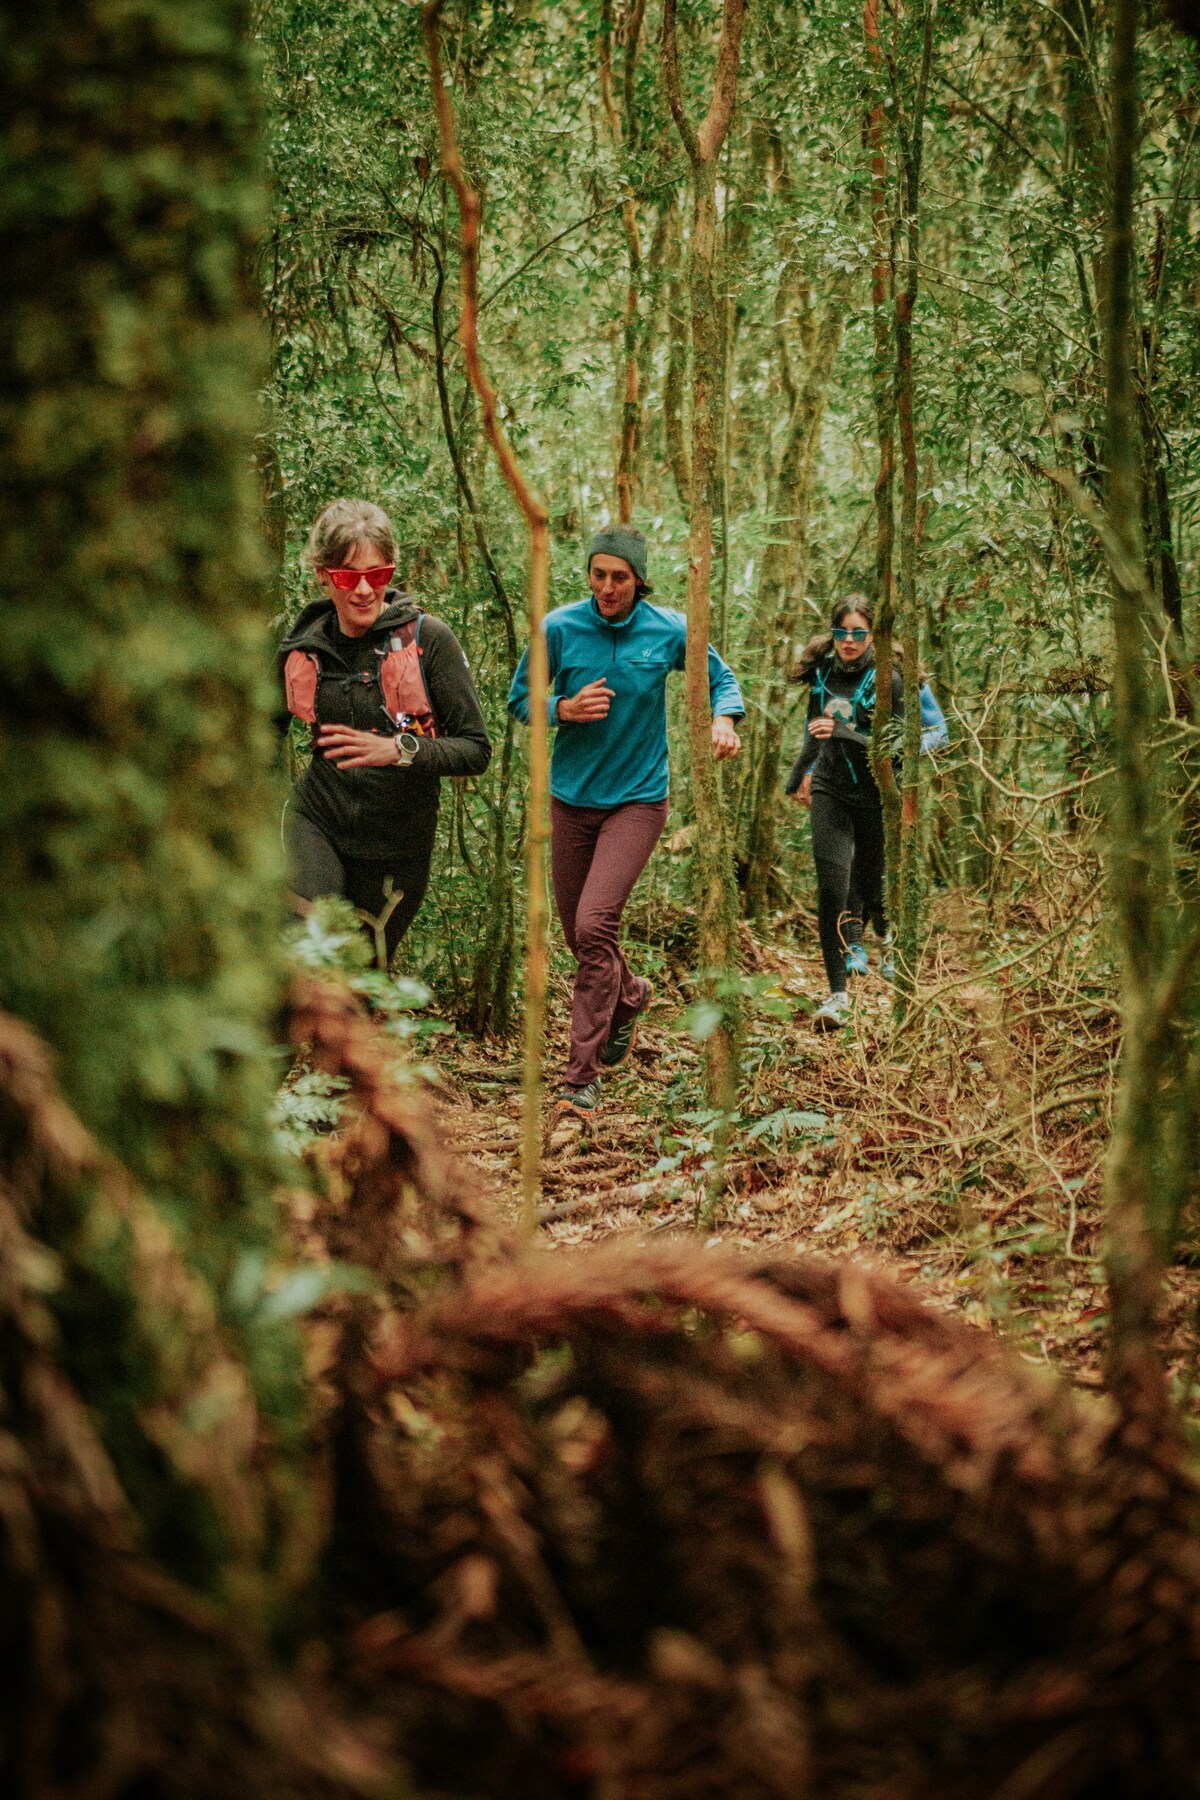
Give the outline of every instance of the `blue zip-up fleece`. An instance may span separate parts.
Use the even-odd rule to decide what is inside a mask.
[[[684,669],[687,631],[685,615],[639,599],[627,619],[609,624],[590,598],[552,611],[545,621],[551,691],[548,721],[557,727],[551,762],[551,792],[561,803],[580,807],[613,808],[634,802],[659,802],[669,791],[665,690],[667,674]],[[585,723],[557,722],[557,699],[573,697],[583,686],[601,677],[615,693],[606,718]],[[742,718],[746,708],[733,672],[710,644],[708,651],[710,699],[714,715]],[[529,722],[528,649],[514,674],[508,700],[508,710],[523,723]]]

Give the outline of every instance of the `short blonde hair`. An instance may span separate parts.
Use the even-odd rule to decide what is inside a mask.
[[[316,519],[301,557],[303,566],[310,569],[342,567],[358,545],[365,542],[378,552],[383,563],[394,564],[397,560],[393,527],[386,513],[373,503],[355,499],[339,499],[326,506]]]

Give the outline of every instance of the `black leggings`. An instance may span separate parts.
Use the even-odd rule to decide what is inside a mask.
[[[287,826],[291,892],[307,902],[327,896],[341,896],[374,921],[387,914],[383,933],[389,966],[398,946],[421,905],[428,884],[436,827],[436,814],[430,826],[407,852],[384,859],[350,858],[339,853],[323,832],[292,805],[288,809]],[[364,921],[364,928],[375,946],[375,929]],[[398,893],[403,897],[392,906],[392,896]]]
[[[877,791],[851,801],[814,789],[811,799],[811,826],[813,851],[817,877],[819,938],[831,993],[846,989],[845,953],[848,946],[862,940],[864,920],[869,920],[880,937],[887,931],[883,895],[884,869],[884,833],[881,803]]]

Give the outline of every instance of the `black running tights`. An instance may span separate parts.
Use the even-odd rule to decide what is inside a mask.
[[[398,946],[422,903],[429,880],[436,817],[430,830],[423,832],[408,854],[382,859],[343,857],[313,822],[290,806],[287,821],[291,892],[304,902],[331,895],[342,896],[371,920],[385,919],[383,932],[389,966]],[[375,928],[364,920],[364,929],[375,946]],[[398,893],[403,897],[392,906],[392,897]]]
[[[848,945],[862,940],[863,920],[869,920],[880,937],[887,930],[883,898],[884,870],[884,834],[881,802],[876,791],[852,802],[816,789],[811,798],[811,833],[817,880],[819,936],[830,992],[844,991],[846,984],[845,956]]]

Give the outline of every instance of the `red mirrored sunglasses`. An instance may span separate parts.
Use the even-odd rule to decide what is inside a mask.
[[[335,589],[344,592],[351,592],[356,588],[359,582],[365,579],[372,589],[381,590],[387,587],[395,572],[395,565],[382,565],[370,569],[360,570],[337,568],[322,568],[318,572],[328,577]]]

